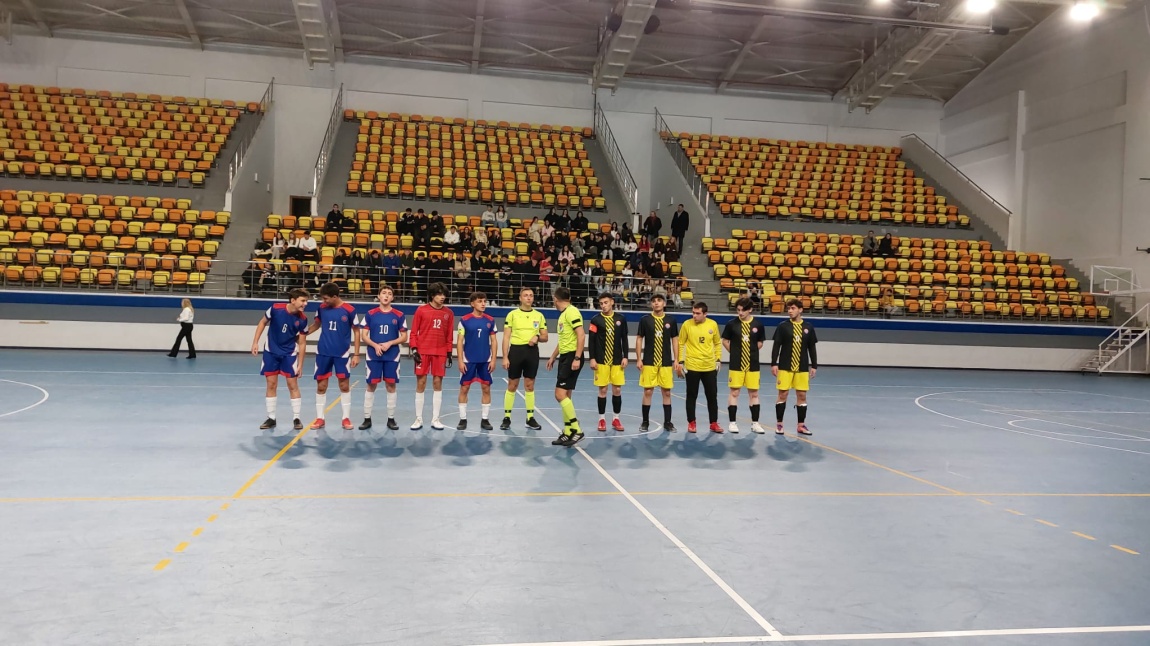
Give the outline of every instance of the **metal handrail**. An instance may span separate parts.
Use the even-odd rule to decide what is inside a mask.
[[[253,139],[258,130],[258,126],[247,132],[243,138],[235,142],[237,144],[236,151],[229,162],[228,173],[229,182],[228,197],[235,188],[240,169]],[[261,121],[270,108],[274,99],[274,77],[269,83],[259,103]]]
[[[1098,346],[1096,358],[1098,372],[1103,372],[1120,358],[1135,343],[1146,335],[1148,331],[1144,325],[1139,324],[1131,325],[1132,322],[1138,322],[1150,309],[1150,303],[1146,303],[1122,324],[1114,329]],[[1128,332],[1137,330],[1138,334],[1119,350],[1110,358],[1105,357],[1104,350],[1112,341],[1117,340],[1121,343],[1122,337]]]
[[[614,137],[608,121],[600,104],[596,100],[594,108],[594,132],[619,182],[631,214],[637,214],[638,200],[638,188],[625,160],[620,147]]]
[[[682,148],[676,134],[669,126],[660,112],[655,108],[655,125],[658,135],[664,142],[673,159],[679,167],[680,171],[686,180],[694,197],[703,208],[703,215],[706,219],[708,232],[709,232],[710,214],[712,200],[708,186],[703,181],[689,157]]]
[[[931,145],[914,133],[906,134],[900,139],[908,139],[912,138],[916,140],[929,150],[952,170],[960,176],[980,193],[1008,215],[1013,215],[1011,211],[983,189],[977,183],[964,173]]]
[[[319,193],[328,168],[330,157],[343,112],[344,85],[341,83],[335,98],[326,131],[319,150],[313,173],[312,204],[312,216],[319,216]]]

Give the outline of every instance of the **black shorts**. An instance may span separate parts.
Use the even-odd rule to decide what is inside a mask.
[[[507,358],[509,362],[508,379],[519,379],[523,377],[533,379],[537,377],[540,358],[538,346],[524,345],[511,345]]]
[[[572,364],[576,357],[574,352],[559,354],[558,361],[558,369],[556,387],[568,390],[574,390],[576,386],[583,364],[581,360],[579,369],[573,368]]]

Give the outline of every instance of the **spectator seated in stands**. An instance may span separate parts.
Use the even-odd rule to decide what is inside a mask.
[[[332,210],[326,215],[324,232],[331,232],[340,233],[344,231],[354,231],[355,225],[355,221],[345,217],[338,204],[333,204]]]
[[[447,251],[459,251],[461,239],[459,232],[456,227],[452,224],[443,235],[443,245]]]
[[[495,213],[496,223],[497,226],[502,229],[507,229],[511,227],[509,217],[504,207],[500,205]]]
[[[316,240],[311,236],[310,232],[305,231],[303,236],[298,242],[299,257],[303,260],[308,260],[316,262],[320,261],[320,256]]]
[[[571,230],[581,235],[587,232],[589,228],[589,221],[582,211],[577,211],[577,213],[571,224]]]
[[[877,252],[878,256],[883,257],[889,257],[894,256],[895,252],[893,245],[892,235],[888,233],[880,240]]]
[[[863,255],[866,256],[872,256],[876,255],[878,248],[878,243],[874,235],[874,230],[869,230],[863,241],[862,247]]]
[[[277,230],[270,244],[271,258],[274,259],[279,259],[285,251],[287,247],[287,242],[280,231]]]
[[[496,226],[496,219],[494,209],[493,211],[494,206],[489,205],[482,213],[480,222],[483,227]]]

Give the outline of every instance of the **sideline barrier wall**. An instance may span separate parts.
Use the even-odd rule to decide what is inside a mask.
[[[1099,344],[1112,329],[1108,327],[1000,322],[809,316],[819,333],[819,356],[823,365],[1077,371]],[[183,295],[162,296],[68,292],[0,291],[0,347],[136,350],[168,350],[179,329],[175,322]],[[195,338],[198,351],[248,352],[254,328],[263,312],[275,300],[192,297],[196,312]],[[734,316],[725,310],[711,314],[721,327]],[[489,307],[487,311],[500,322],[510,307]],[[778,317],[760,316],[769,331],[782,320]],[[646,312],[623,310],[632,325]],[[349,300],[363,314],[374,304]],[[397,303],[396,307],[410,317],[416,306]],[[466,306],[451,306],[458,316],[470,310]],[[554,308],[541,308],[551,321],[555,318]],[[690,314],[675,311],[672,315],[682,322]],[[555,335],[542,349],[548,355],[555,341]],[[763,359],[769,359],[769,342],[762,351]],[[309,316],[319,306],[316,300],[308,308]],[[583,309],[585,320],[594,313]]]

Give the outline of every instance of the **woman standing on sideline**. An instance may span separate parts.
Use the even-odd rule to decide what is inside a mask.
[[[177,320],[181,324],[181,329],[172,348],[168,356],[173,358],[177,357],[182,341],[187,338],[188,352],[187,358],[192,359],[196,358],[196,353],[192,335],[194,315],[194,309],[190,300],[186,298],[181,301],[182,310]]]

